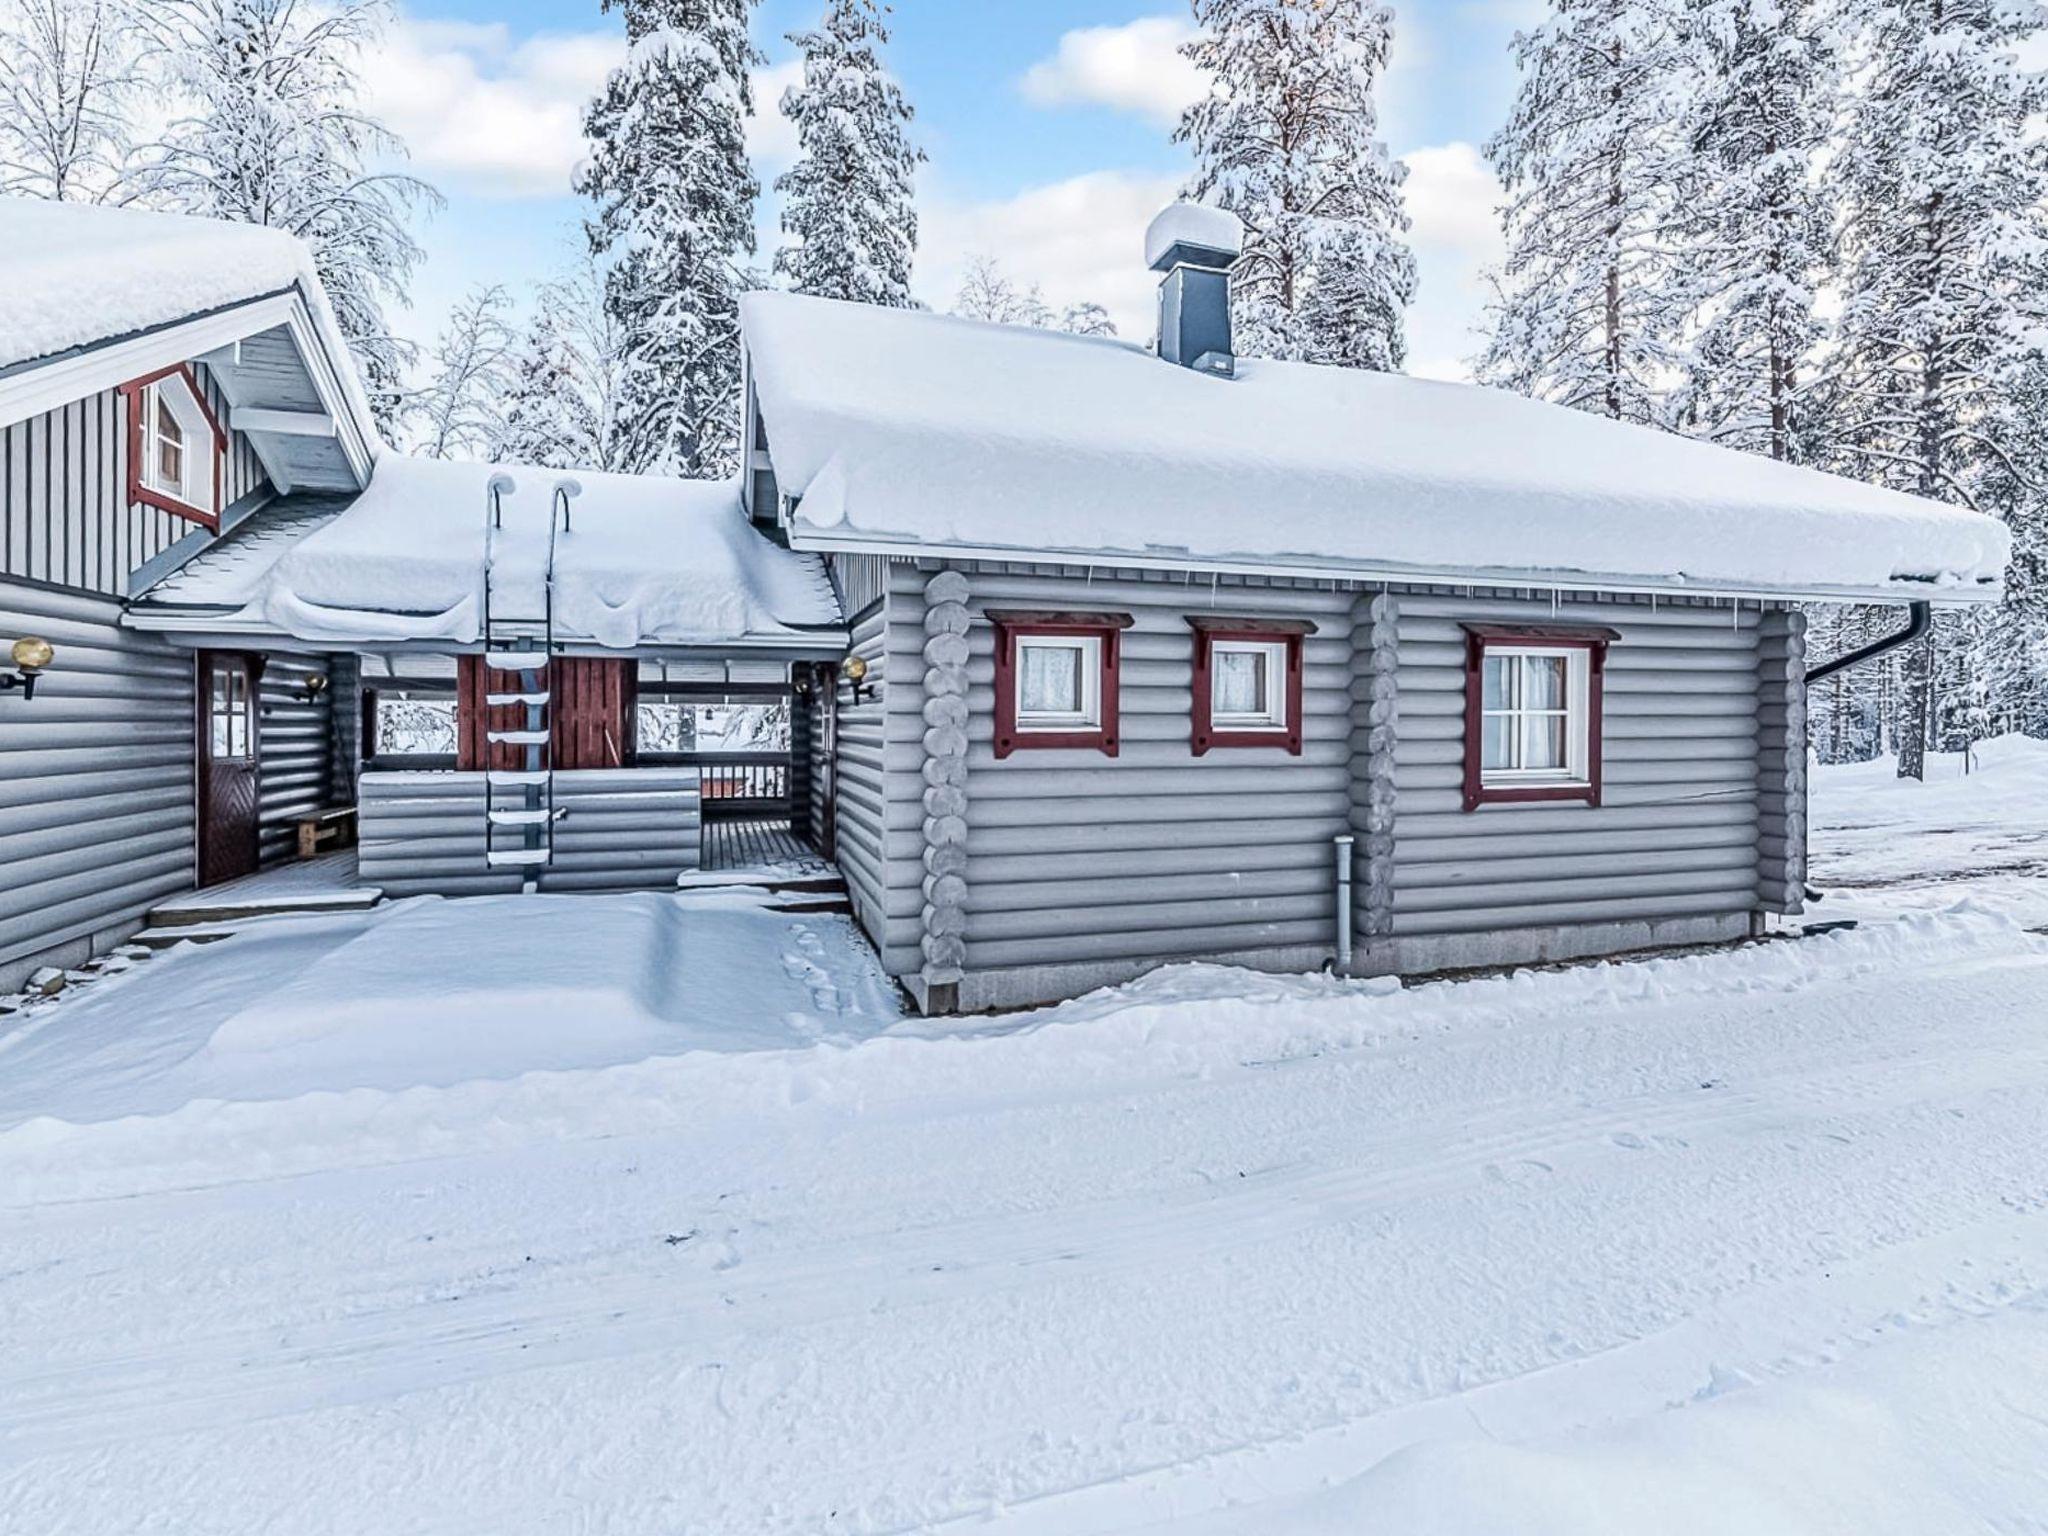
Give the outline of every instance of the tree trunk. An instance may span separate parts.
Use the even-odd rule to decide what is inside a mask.
[[[1896,734],[1898,747],[1897,774],[1902,779],[1924,780],[1926,744],[1931,712],[1935,636],[1931,635],[1904,650],[1902,669],[1900,709]]]

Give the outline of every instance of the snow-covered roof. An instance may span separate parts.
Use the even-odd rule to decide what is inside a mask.
[[[0,282],[0,369],[165,325],[304,283],[309,291],[317,286],[310,256],[299,240],[279,230],[181,215],[12,197],[0,198],[0,252],[4,252],[4,282]]]
[[[614,648],[786,641],[837,631],[843,619],[820,558],[779,547],[746,520],[735,484],[416,459],[388,452],[379,457],[368,489],[340,511],[310,507],[283,525],[251,519],[252,532],[205,553],[149,592],[135,620],[145,627],[280,633],[311,642],[343,645],[437,641],[468,645],[481,637],[485,559],[493,561],[493,617],[510,622],[542,620],[555,488],[564,481],[581,486],[571,501],[571,526],[555,543],[554,619],[558,638]],[[501,526],[486,539],[488,486],[495,475],[506,477]]]
[[[981,553],[1384,578],[1791,596],[1975,599],[1994,595],[2008,556],[2008,533],[1993,519],[1864,484],[1486,389],[1369,372],[1243,358],[1233,381],[1162,363],[1143,345],[765,292],[747,295],[742,309],[751,370],[781,493],[799,498],[790,533],[799,547]]]

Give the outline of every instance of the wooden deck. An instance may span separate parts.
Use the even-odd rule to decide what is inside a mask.
[[[261,916],[365,911],[379,903],[382,890],[359,882],[356,849],[347,847],[309,860],[285,862],[251,875],[170,897],[150,910],[142,940],[149,943],[155,930],[185,931],[213,926],[222,937],[236,924]]]
[[[704,871],[793,870],[824,875],[831,867],[794,833],[787,818],[706,819],[702,828],[701,866]]]

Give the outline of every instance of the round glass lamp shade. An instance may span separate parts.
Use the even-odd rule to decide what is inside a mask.
[[[861,656],[850,656],[842,664],[842,673],[852,683],[859,684],[865,680],[869,671],[868,663]]]
[[[38,671],[48,667],[54,659],[54,647],[46,640],[39,637],[30,636],[17,639],[11,647],[11,660],[17,668],[29,672]]]

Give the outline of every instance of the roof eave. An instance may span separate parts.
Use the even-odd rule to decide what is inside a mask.
[[[968,543],[947,543],[820,528],[804,523],[800,511],[784,520],[794,549],[821,553],[1000,561],[1393,584],[1498,587],[1647,596],[1685,596],[1711,599],[1901,605],[1926,600],[1941,606],[1971,607],[1994,603],[2003,596],[2003,583],[1989,582],[1973,587],[1946,586],[1933,582],[1901,582],[1883,587],[1749,584],[1597,572],[1422,566],[1301,557],[1268,560],[1252,557],[1214,557],[1179,551],[1078,550]]]

